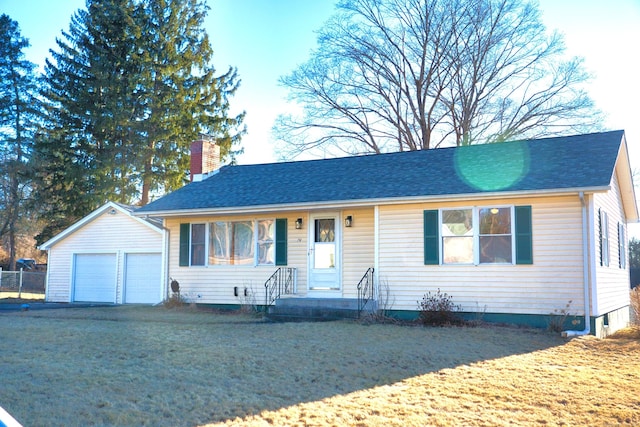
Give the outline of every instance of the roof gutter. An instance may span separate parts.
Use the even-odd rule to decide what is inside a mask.
[[[588,260],[589,254],[588,236],[587,215],[587,208],[584,195],[584,192],[580,191],[579,194],[582,208],[583,242],[583,270],[584,304],[584,319],[585,329],[581,331],[573,330],[562,331],[562,337],[572,337],[586,335],[590,334],[590,314],[589,316],[590,307],[589,264]]]

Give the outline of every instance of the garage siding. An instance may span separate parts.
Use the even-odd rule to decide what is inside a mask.
[[[127,254],[144,253],[161,253],[163,244],[162,230],[145,224],[121,210],[107,209],[92,220],[53,244],[49,249],[46,301],[55,302],[66,302],[79,301],[73,291],[73,280],[76,269],[74,262],[76,255],[101,254],[115,254],[116,259],[115,278],[115,298],[110,302],[122,303],[124,299],[124,266]],[[158,278],[158,294],[162,296],[163,288],[163,282]],[[159,277],[164,276],[160,267]],[[88,298],[81,293],[78,297]],[[115,210],[115,214],[109,213]]]

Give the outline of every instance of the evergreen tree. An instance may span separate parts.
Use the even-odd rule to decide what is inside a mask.
[[[236,69],[231,69],[218,78],[211,63],[213,52],[207,35],[203,28],[207,7],[200,0],[146,0],[142,3],[144,12],[142,18],[142,70],[139,91],[142,120],[140,134],[143,140],[140,151],[141,179],[142,183],[141,204],[147,204],[151,192],[171,191],[183,185],[188,167],[190,142],[198,137],[199,133],[214,136],[221,149],[221,157],[234,157],[239,151],[233,149],[239,141],[241,133],[236,131],[243,119],[242,115],[232,118],[228,116],[229,101],[228,97],[234,93],[238,85]]]
[[[9,269],[15,269],[17,237],[21,221],[27,214],[26,200],[30,192],[29,172],[28,163],[32,150],[32,142],[39,122],[41,103],[38,98],[38,82],[35,72],[35,65],[24,58],[23,50],[29,46],[29,41],[21,36],[18,24],[4,13],[0,18],[0,236],[8,239],[9,255]]]
[[[68,32],[62,32],[63,38],[57,40],[59,51],[51,51],[53,62],[47,60],[45,69],[47,86],[44,93],[48,101],[46,132],[36,140],[35,166],[37,170],[34,203],[39,206],[42,218],[47,224],[36,239],[40,244],[109,199],[127,204],[134,197],[127,176],[131,171],[126,167],[127,159],[123,159],[122,147],[128,145],[121,139],[129,124],[126,118],[127,109],[126,90],[130,74],[130,65],[126,63],[128,51],[136,48],[130,43],[127,47],[128,22],[126,11],[132,13],[127,1],[114,0],[106,2],[89,2],[87,10],[78,10],[72,18]]]
[[[221,156],[233,159],[241,136],[243,115],[228,117],[228,100],[239,84],[235,68],[218,77],[211,63],[212,51],[207,35],[202,26],[208,8],[198,0],[87,0],[87,10],[79,10],[74,14],[68,31],[63,33],[45,68],[46,96],[50,102],[48,133],[38,143],[40,190],[38,199],[49,202],[45,213],[52,227],[40,236],[40,242],[60,228],[109,200],[125,203],[147,204],[151,195],[177,188],[186,183],[190,142],[201,133],[214,137],[221,148]]]

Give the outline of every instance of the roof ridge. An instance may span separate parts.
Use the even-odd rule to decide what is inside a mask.
[[[583,134],[561,135],[538,138],[532,138],[520,139],[497,142],[493,142],[479,143],[461,146],[449,146],[425,149],[415,150],[392,151],[377,153],[368,153],[325,158],[296,160],[289,160],[260,163],[256,163],[241,165],[224,165],[231,168],[246,167],[253,167],[269,165],[279,165],[293,163],[308,163],[315,162],[338,161],[349,159],[366,158],[391,155],[406,155],[410,153],[439,151],[461,149],[475,147],[483,147],[501,145],[503,144],[539,142],[544,141],[579,138],[615,133],[619,132],[624,133],[623,129],[615,130],[594,132]]]

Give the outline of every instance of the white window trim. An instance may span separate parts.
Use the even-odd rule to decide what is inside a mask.
[[[215,268],[219,268],[234,267],[234,268],[266,266],[275,266],[275,253],[274,256],[274,262],[271,264],[259,264],[259,234],[258,225],[260,221],[273,221],[274,227],[273,244],[275,247],[275,227],[276,217],[270,218],[256,218],[241,220],[236,220],[210,221],[205,223],[205,263],[204,267]],[[214,222],[223,222],[229,224],[233,223],[248,222],[252,222],[253,245],[254,249],[253,260],[252,264],[209,264],[210,233],[211,227]],[[190,252],[192,247],[190,241]],[[190,254],[190,262],[191,260],[191,252]],[[202,267],[197,265],[194,267]],[[200,223],[192,223],[195,224],[202,224]]]
[[[439,244],[440,248],[440,265],[455,266],[455,265],[468,266],[472,265],[476,266],[485,265],[516,265],[516,259],[515,223],[515,205],[485,205],[481,206],[469,206],[450,208],[439,208],[438,216],[440,231],[440,240]],[[489,208],[509,208],[511,220],[510,222],[511,252],[511,262],[480,263],[480,209],[486,209]],[[444,263],[445,253],[444,237],[441,233],[442,229],[443,211],[460,210],[470,210],[472,211],[473,235],[473,263]]]

